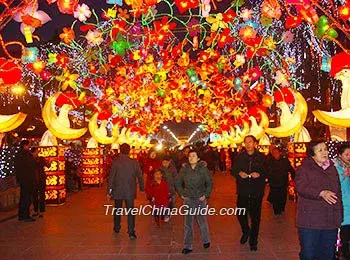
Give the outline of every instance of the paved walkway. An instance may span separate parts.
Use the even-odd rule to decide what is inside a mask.
[[[210,249],[203,249],[198,228],[195,224],[193,253],[186,256],[181,255],[183,236],[183,217],[179,216],[173,217],[170,223],[157,227],[150,216],[137,216],[136,221],[136,233],[139,238],[135,241],[130,241],[126,232],[126,217],[122,218],[122,229],[118,235],[113,232],[112,216],[105,216],[105,209],[104,205],[109,203],[106,198],[105,185],[101,188],[88,188],[79,193],[72,194],[64,206],[48,207],[44,218],[39,219],[33,223],[24,223],[14,219],[0,223],[0,259],[79,259],[83,260],[92,259],[197,259],[274,259],[293,260],[298,259],[299,243],[294,225],[295,213],[295,204],[289,200],[285,216],[274,217],[269,203],[264,199],[258,250],[257,252],[250,252],[248,244],[244,245],[239,244],[241,233],[237,218],[233,216],[212,216],[208,217],[212,243]],[[234,179],[228,174],[215,174],[214,179],[214,190],[209,205],[217,209],[235,206],[235,190]],[[139,195],[136,205],[145,204],[145,199]]]

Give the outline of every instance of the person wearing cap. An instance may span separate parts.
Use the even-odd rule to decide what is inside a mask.
[[[26,222],[33,222],[36,220],[30,216],[30,206],[32,201],[32,197],[36,181],[37,162],[32,154],[29,150],[30,146],[28,140],[23,140],[20,145],[20,149],[19,153],[15,156],[15,169],[17,180],[20,185],[20,199],[19,203],[18,220]]]

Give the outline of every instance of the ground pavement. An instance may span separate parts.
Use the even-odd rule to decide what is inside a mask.
[[[106,190],[105,185],[100,188],[95,187],[87,188],[80,192],[70,195],[65,205],[48,207],[44,217],[32,223],[26,223],[20,222],[15,218],[0,223],[0,259],[7,259],[79,259],[83,260],[92,259],[172,259],[264,259],[268,260],[273,259],[293,260],[298,259],[299,244],[295,227],[295,203],[288,200],[286,214],[278,217],[273,216],[272,208],[265,198],[263,204],[262,217],[258,248],[258,252],[250,252],[248,243],[240,246],[239,240],[241,233],[237,218],[233,216],[209,216],[208,220],[211,237],[211,248],[203,249],[198,228],[195,224],[193,253],[185,256],[181,254],[183,238],[183,216],[174,216],[169,223],[157,227],[151,216],[136,216],[136,232],[138,239],[134,241],[130,241],[127,234],[126,218],[122,217],[122,229],[118,235],[113,232],[112,216],[105,216],[105,209],[104,204],[109,204],[106,197]],[[208,205],[217,209],[223,207],[234,207],[236,199],[234,178],[227,174],[217,173],[214,177],[214,189]],[[136,201],[136,206],[146,203],[143,193]],[[181,205],[179,199],[177,205]]]

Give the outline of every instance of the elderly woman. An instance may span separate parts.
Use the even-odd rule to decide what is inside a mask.
[[[298,229],[300,243],[301,245],[300,259],[304,260],[319,259],[334,259],[335,247],[337,239],[337,231],[341,224],[343,216],[342,198],[339,179],[337,171],[333,163],[328,159],[328,148],[324,141],[311,141],[307,152],[309,157],[304,160],[301,166],[297,169],[295,179],[296,189],[298,196],[297,214],[296,225]]]
[[[344,209],[344,218],[342,223],[341,230],[340,234],[342,247],[341,248],[342,254],[345,259],[350,259],[349,241],[350,239],[350,144],[342,144],[338,149],[339,156],[335,159],[335,166],[338,172],[341,186],[343,207]]]

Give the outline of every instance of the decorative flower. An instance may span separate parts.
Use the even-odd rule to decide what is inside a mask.
[[[223,13],[223,21],[227,23],[228,23],[232,22],[237,15],[233,9],[229,9],[227,12]]]
[[[287,31],[283,33],[282,38],[285,43],[289,43],[293,42],[294,38],[294,36],[292,32],[291,31]]]
[[[264,45],[269,49],[276,49],[276,47],[275,42],[271,36],[268,37],[268,38],[264,40]]]
[[[286,75],[280,70],[279,69],[276,73],[276,76],[274,77],[275,81],[276,84],[281,85],[284,87],[288,87],[289,85],[289,83]]]
[[[69,87],[73,88],[71,89],[76,89],[76,83],[75,81],[79,78],[79,74],[72,74],[67,70],[65,70],[61,76],[56,76],[56,79],[62,83],[61,88],[64,91]]]
[[[187,25],[187,29],[189,33],[189,36],[193,37],[198,35],[198,34],[200,31],[199,21],[196,19],[194,18],[193,17]]]
[[[75,33],[73,29],[72,28],[64,27],[63,30],[63,34],[62,32],[59,36],[62,41],[67,44],[70,44],[75,38]]]
[[[223,14],[221,13],[217,13],[215,17],[211,16],[206,18],[206,21],[211,24],[211,31],[215,31],[214,32],[219,30],[219,28],[221,28],[223,29],[228,27],[227,23],[223,21]]]
[[[68,58],[66,53],[62,53],[57,56],[57,60],[56,62],[57,66],[64,68],[66,67],[68,62],[69,62],[69,58]]]
[[[53,53],[49,53],[48,56],[48,64],[53,64],[57,62],[57,55],[59,54]]]
[[[30,48],[25,48],[24,56],[24,60],[26,63],[30,63],[35,62],[39,54],[39,49],[36,47],[28,47]]]
[[[102,34],[99,30],[95,30],[93,31],[89,31],[85,37],[87,40],[89,45],[96,46],[100,45],[103,41]]]
[[[24,29],[26,25],[30,28],[30,32],[33,33],[35,30],[35,28],[39,27],[44,24],[51,20],[50,16],[47,15],[44,11],[38,10],[38,1],[34,1],[34,3],[29,5],[23,10],[21,8],[21,11],[13,15],[13,19],[17,22],[21,22],[20,30],[24,36]]]
[[[239,35],[242,40],[242,41],[247,42],[247,40],[251,39],[256,37],[257,33],[254,29],[253,27],[249,26],[244,26],[246,27],[241,27],[239,31]]]
[[[74,13],[74,17],[77,18],[80,22],[84,22],[89,18],[90,18],[92,13],[91,12],[89,6],[85,5],[87,4],[81,4],[83,5],[78,5]]]
[[[175,28],[176,28],[176,23],[168,21],[168,17],[164,16],[165,17],[162,17],[161,21],[154,21],[154,30],[157,32],[163,32],[167,33],[171,30]]]
[[[278,2],[278,1],[265,0],[262,4],[261,8],[261,12],[263,17],[271,18],[280,19],[281,15],[282,15],[281,8]]]
[[[240,15],[240,19],[241,18],[245,21],[247,21],[251,19],[252,17],[252,10],[248,9],[243,9]]]
[[[230,36],[231,31],[230,30],[229,28],[225,28],[219,36],[218,45],[219,48],[223,48],[226,44],[230,44],[233,43],[234,39],[234,38]]]
[[[245,59],[244,55],[239,54],[235,56],[237,57],[236,58],[234,63],[235,67],[239,67],[243,65],[245,63]]]
[[[130,14],[129,16],[128,11],[126,8],[125,10],[121,8],[118,8],[118,18],[123,19],[121,20],[126,20],[130,18]]]

